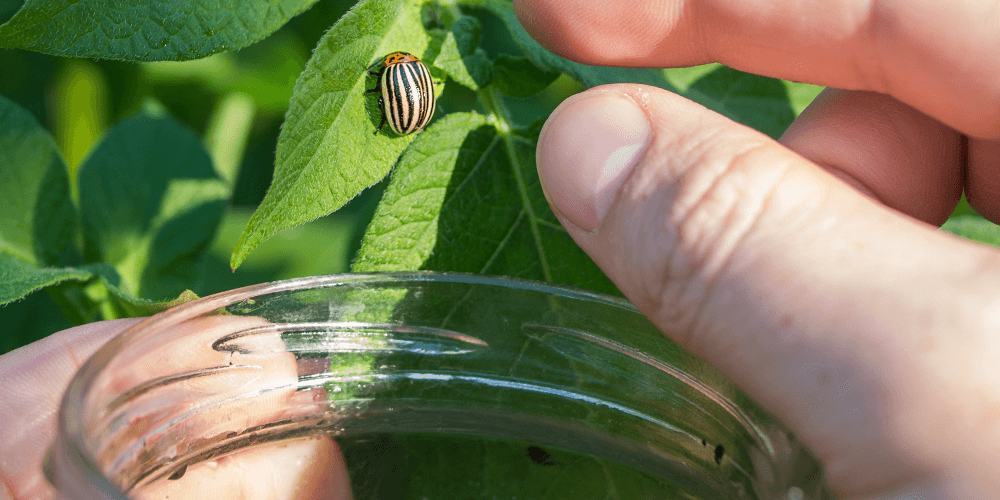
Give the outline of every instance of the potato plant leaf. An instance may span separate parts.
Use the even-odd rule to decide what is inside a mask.
[[[184,289],[171,300],[151,300],[134,296],[122,290],[122,281],[121,276],[113,266],[105,263],[86,265],[85,269],[91,270],[100,279],[107,296],[101,298],[104,305],[104,319],[148,316],[160,312],[169,308],[198,298],[197,294],[188,289]]]
[[[377,435],[378,442],[347,440],[342,444],[355,498],[381,498],[414,499],[427,498],[551,498],[585,500],[598,500],[692,498],[691,494],[681,486],[611,461],[550,447],[541,448],[528,441],[504,440],[470,436],[452,437],[446,441],[438,434],[413,434],[395,435]],[[435,480],[447,473],[449,481]],[[394,481],[384,481],[391,475]]]
[[[31,114],[10,100],[0,96],[0,198],[0,253],[10,255],[27,264],[42,267],[59,264],[72,264],[74,259],[73,238],[76,225],[76,213],[71,200],[67,168],[51,135],[41,127]]]
[[[53,55],[139,61],[185,60],[201,58],[219,52],[243,48],[268,36],[296,15],[313,5],[316,0],[244,0],[237,2],[210,0],[192,2],[187,0],[163,0],[155,2],[112,2],[105,0],[79,0],[71,2],[60,0],[27,0],[7,22],[0,26],[0,47],[28,49]]]
[[[110,130],[104,139],[86,159],[79,172],[79,189],[85,258],[90,262],[103,262],[114,266],[122,281],[114,284],[130,296],[157,299],[173,298],[198,282],[200,257],[210,244],[229,197],[230,186],[218,176],[199,138],[168,116],[154,116],[142,113],[124,120]]]
[[[411,145],[400,159],[391,182],[366,233],[352,270],[358,272],[409,270],[455,271],[518,277],[576,286],[609,293],[618,293],[615,287],[572,240],[549,209],[538,180],[534,158],[535,137],[501,133],[482,116],[471,113],[452,113],[434,124]]]
[[[59,268],[49,267],[42,268],[34,265],[5,252],[0,252],[0,306],[22,298],[30,293],[67,280],[86,281],[93,277],[93,273],[85,269],[66,267]]]
[[[182,224],[172,235],[160,230],[156,259],[164,256],[161,262],[146,267],[144,290],[179,298],[169,302],[159,302],[135,297],[137,287],[133,283],[128,292],[121,290],[122,280],[117,268],[99,261],[105,256],[103,251],[92,252],[90,264],[85,264],[73,241],[78,220],[71,199],[66,166],[50,134],[39,125],[31,115],[11,101],[0,96],[0,194],[0,306],[38,290],[70,281],[85,282],[99,278],[109,292],[110,305],[120,312],[109,317],[149,315],[194,294],[178,291],[193,282],[188,275],[198,267],[191,264],[200,257],[201,245],[189,246],[186,242],[210,239],[220,212],[206,211],[198,192],[175,187],[164,199],[145,199],[150,193],[146,182],[153,177],[188,176],[206,163],[198,155],[205,155],[199,140],[168,118],[160,118],[160,126],[149,128],[145,122],[158,120],[141,117],[125,121],[109,134],[81,172],[84,196],[83,219],[90,222],[110,213],[117,213],[118,217],[97,225],[103,230],[88,235],[88,242],[98,241],[110,247],[143,239],[141,226],[148,232],[172,217],[175,225],[184,218],[169,215],[185,212],[209,221],[208,228]],[[79,322],[90,320],[96,304],[92,298],[74,301],[72,319]],[[151,223],[142,210],[158,203],[162,219]],[[228,197],[228,188],[209,197],[215,203]],[[144,167],[151,167],[160,173],[151,177]],[[152,271],[174,265],[178,271]],[[180,259],[169,259],[170,252],[183,255]],[[52,298],[64,299],[58,291]],[[198,183],[186,178],[187,184]]]
[[[507,55],[499,55],[493,63],[493,79],[490,86],[502,94],[519,98],[528,98],[542,91],[558,78],[559,72],[543,70],[534,64],[526,57],[515,57]]]
[[[774,138],[778,138],[807,104],[817,95],[821,87],[784,81],[743,72],[715,63],[696,67],[664,70],[665,75],[682,95],[736,121],[760,131]]]
[[[73,245],[73,237],[76,225],[76,213],[70,198],[69,181],[66,166],[51,135],[25,110],[10,100],[0,96],[0,200],[0,305],[19,299],[36,290],[67,280],[88,280],[92,275],[89,271],[63,266],[78,262],[79,256]]]
[[[385,176],[399,155],[413,139],[413,135],[397,137],[387,125],[376,134],[381,118],[377,95],[364,92],[375,87],[377,80],[366,71],[369,66],[393,51],[409,52],[424,59],[431,46],[431,39],[421,24],[420,2],[416,0],[363,0],[348,12],[321,40],[296,83],[288,112],[278,140],[274,180],[265,198],[250,220],[231,257],[231,265],[234,270],[258,244],[280,231],[307,222],[335,211],[360,192]]]
[[[958,215],[950,218],[942,225],[941,229],[964,238],[995,246],[1000,247],[1000,226],[983,218],[978,215]]]
[[[434,64],[457,82],[466,87],[476,90],[488,84],[492,76],[491,64],[485,52],[478,47],[482,29],[479,20],[470,16],[463,16],[455,22],[443,41],[440,52],[436,59]]]
[[[458,53],[463,56],[473,53],[480,43],[482,32],[482,27],[480,22],[477,18],[470,16],[462,16],[453,23],[450,30],[449,37],[452,41]]]

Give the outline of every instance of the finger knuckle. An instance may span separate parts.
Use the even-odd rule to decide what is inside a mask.
[[[642,274],[640,295],[661,326],[672,330],[671,334],[689,347],[696,341],[700,331],[715,328],[716,319],[709,315],[713,301],[724,300],[728,294],[727,281],[739,272],[739,262],[753,252],[744,251],[745,244],[763,214],[784,170],[784,166],[773,160],[764,141],[751,141],[742,150],[720,153],[707,142],[715,142],[710,138],[681,155],[684,159],[672,188],[673,192],[660,207],[652,207],[657,231],[646,231],[639,235],[647,252],[660,252],[660,255],[646,255],[645,260],[657,263],[651,272]]]

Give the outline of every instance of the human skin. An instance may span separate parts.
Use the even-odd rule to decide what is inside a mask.
[[[230,316],[196,318],[170,330],[176,339],[171,344],[169,357],[158,350],[133,359],[129,370],[118,373],[106,383],[112,391],[123,392],[151,379],[210,367],[247,364],[261,369],[230,371],[178,381],[159,391],[168,391],[180,401],[185,401],[185,393],[210,394],[219,386],[265,391],[269,396],[235,408],[223,406],[216,411],[208,409],[200,413],[211,417],[189,425],[185,432],[192,441],[240,431],[282,417],[288,407],[309,408],[314,395],[294,389],[299,372],[294,355],[285,351],[279,335],[258,335],[241,340],[244,345],[240,357],[212,348],[213,342],[233,332],[264,323],[261,319]],[[4,380],[0,403],[0,499],[52,499],[54,492],[42,474],[41,463],[56,431],[55,419],[61,397],[73,374],[101,345],[138,322],[138,318],[95,323],[66,330],[0,357],[0,380]],[[322,437],[264,446],[190,467],[179,479],[156,483],[136,493],[135,498],[146,500],[165,498],[213,498],[286,500],[307,499],[349,500],[350,496],[346,467],[336,443],[328,437]],[[138,429],[155,420],[169,419],[183,407],[139,407],[129,422]],[[326,395],[315,395],[323,402]]]
[[[819,457],[841,499],[1000,498],[995,466],[1000,460],[1000,254],[994,248],[962,240],[936,229],[954,208],[963,188],[974,207],[989,220],[1000,222],[1000,57],[1000,4],[991,1],[721,0],[514,0],[519,19],[532,36],[559,55],[588,64],[665,67],[721,62],[744,71],[833,87],[823,92],[777,142],[663,89],[627,84],[601,86],[571,97],[552,114],[541,133],[536,159],[548,201],[568,232],[634,304],[674,340],[712,364],[793,429]]]

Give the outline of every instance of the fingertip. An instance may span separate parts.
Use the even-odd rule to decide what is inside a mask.
[[[654,2],[639,1],[617,4],[587,0],[514,0],[515,14],[524,28],[537,41],[549,50],[568,59],[587,64],[632,67],[648,66],[653,67],[662,66],[664,45],[670,37],[670,53],[674,60],[673,65],[692,65],[707,62],[689,25],[682,23],[683,2],[658,1]]]
[[[553,15],[547,7],[549,4],[535,0],[514,0],[513,3],[515,14],[524,29],[538,42],[551,50],[556,51],[556,49],[552,35],[555,30],[552,24],[558,22],[559,16]]]
[[[629,94],[617,92],[608,86],[575,95],[560,105],[546,121],[539,138],[536,157],[540,180],[547,197],[554,210],[585,231],[595,231],[614,201],[620,188],[652,139],[652,127],[646,114]]]

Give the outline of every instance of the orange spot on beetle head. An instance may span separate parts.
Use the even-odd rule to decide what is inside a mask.
[[[411,54],[403,52],[394,52],[385,57],[383,64],[387,67],[391,65],[402,63],[419,61],[419,58]]]

